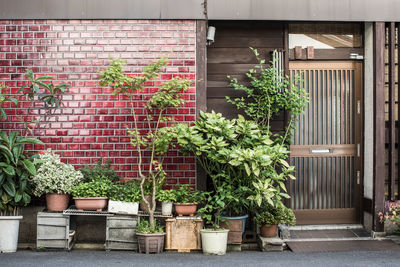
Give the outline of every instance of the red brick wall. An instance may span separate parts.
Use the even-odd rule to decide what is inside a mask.
[[[195,81],[195,21],[189,20],[56,20],[0,20],[0,80],[11,88],[8,93],[15,94],[19,87],[26,82],[24,74],[26,68],[31,68],[35,73],[57,76],[57,81],[68,82],[71,86],[63,98],[65,106],[56,118],[44,128],[35,132],[46,144],[45,148],[51,148],[61,155],[64,161],[78,167],[84,164],[94,164],[100,156],[111,161],[114,168],[124,177],[137,177],[137,151],[130,146],[125,127],[131,125],[130,110],[126,99],[112,95],[112,89],[100,87],[98,83],[98,72],[108,65],[110,57],[126,59],[130,73],[140,73],[144,65],[164,56],[170,58],[170,63],[156,82],[149,85],[144,94],[138,97],[137,112],[141,112],[142,100],[157,88],[160,82],[175,76],[185,76]],[[176,150],[170,150],[164,166],[168,174],[168,183],[195,183],[195,166],[193,157],[184,157]],[[195,120],[195,85],[184,96],[186,103],[182,108],[168,110],[168,114],[173,117],[173,121],[188,122]],[[22,101],[19,108],[8,106],[6,111],[9,116],[7,120],[0,123],[2,129],[23,129],[16,116],[26,114],[26,102],[19,96],[17,97]]]

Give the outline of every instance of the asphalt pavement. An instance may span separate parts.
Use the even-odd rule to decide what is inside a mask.
[[[215,256],[205,255],[196,252],[188,253],[165,252],[161,254],[154,254],[148,255],[131,252],[123,252],[113,251],[109,252],[101,251],[93,251],[75,250],[68,252],[60,251],[42,252],[38,252],[26,250],[21,250],[16,253],[8,254],[0,254],[0,267],[38,266],[42,267],[49,266],[55,267],[68,266],[98,267],[105,266],[144,266],[148,267],[153,266],[201,266],[205,267],[212,266],[216,266],[220,267],[227,266],[231,267],[242,266],[284,266],[288,267],[311,266],[363,266],[361,267],[378,266],[382,267],[391,266],[400,266],[400,253],[397,251],[379,251],[373,252],[369,251],[326,253],[295,253],[288,251],[280,253],[269,253],[253,251],[235,252],[230,252],[223,256]]]

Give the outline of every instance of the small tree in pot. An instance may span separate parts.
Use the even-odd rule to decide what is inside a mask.
[[[124,62],[120,60],[113,60],[108,68],[101,72],[100,78],[101,84],[110,86],[114,89],[113,94],[126,96],[129,100],[133,119],[133,129],[127,129],[131,139],[130,144],[137,149],[138,155],[138,172],[141,183],[141,191],[142,199],[149,211],[149,227],[155,227],[154,220],[154,214],[156,207],[157,186],[162,183],[165,178],[165,173],[163,169],[163,164],[165,156],[171,145],[174,137],[174,127],[166,127],[166,123],[172,119],[166,113],[167,108],[176,108],[182,105],[184,101],[181,97],[192,82],[188,79],[174,78],[161,84],[157,92],[146,98],[142,99],[143,90],[147,83],[156,78],[163,67],[167,64],[167,60],[159,60],[145,67],[141,74],[134,76],[125,74],[123,70]],[[145,198],[144,184],[149,181],[151,184],[151,201]],[[144,103],[144,110],[145,114],[137,114],[135,109],[140,104]],[[144,121],[139,121],[139,115],[144,117]],[[147,158],[144,158],[146,153]]]

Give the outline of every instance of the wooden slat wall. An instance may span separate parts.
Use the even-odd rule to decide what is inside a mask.
[[[225,95],[236,97],[242,96],[242,94],[229,87],[229,80],[227,74],[244,82],[248,81],[245,73],[258,62],[249,47],[257,48],[262,58],[264,58],[268,61],[272,60],[271,53],[274,49],[283,50],[284,46],[284,23],[251,21],[215,21],[208,24],[216,27],[215,42],[207,48],[207,111],[215,110],[222,113],[226,117],[231,119],[237,116],[238,112],[234,106],[226,101]],[[272,124],[273,130],[280,130],[284,128],[284,112],[276,118]]]
[[[398,49],[398,37],[399,23],[389,22],[385,24],[385,95],[385,146],[386,152],[385,163],[386,167],[385,178],[385,195],[388,200],[394,200],[399,199],[399,180],[398,163],[399,153],[398,149],[399,139],[398,131],[399,123],[399,111],[398,104],[400,101],[400,96],[398,92],[398,81],[399,73],[398,64],[399,60]]]

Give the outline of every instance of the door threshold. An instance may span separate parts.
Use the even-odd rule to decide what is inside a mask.
[[[284,228],[290,231],[293,230],[293,231],[308,230],[337,230],[356,229],[362,229],[365,227],[361,224],[324,224],[322,225],[305,225],[287,226],[281,225],[280,228]]]

